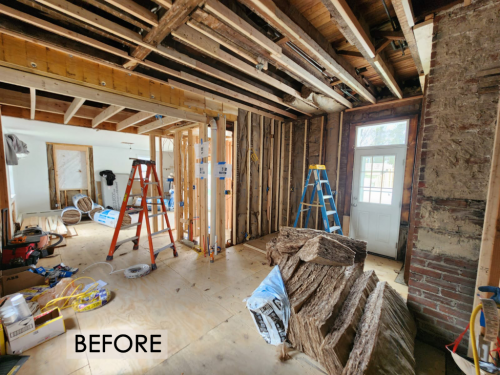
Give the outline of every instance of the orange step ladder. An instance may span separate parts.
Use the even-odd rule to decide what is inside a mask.
[[[134,242],[133,250],[138,250],[143,218],[146,218],[146,222],[151,260],[151,270],[157,269],[156,258],[161,251],[172,248],[174,257],[178,256],[169,222],[166,208],[160,186],[155,166],[155,161],[137,159],[133,161],[132,168],[115,230],[108,255],[105,261],[111,261],[116,250],[123,244],[129,242]],[[169,233],[171,243],[154,251],[152,237],[165,232]],[[149,218],[155,218],[159,216],[164,216],[166,223],[166,228],[157,232],[151,233]],[[162,211],[156,214],[149,215],[147,207],[147,199],[151,199],[152,204],[156,204],[156,200],[160,198]],[[125,213],[134,213],[139,212],[138,222],[127,225],[122,227],[123,218]],[[141,196],[141,208],[134,209],[126,211],[127,203],[129,197],[136,197]],[[136,236],[118,241],[120,230],[130,228],[137,227]],[[142,194],[131,194],[132,185],[135,180],[140,180]],[[159,196],[147,197],[149,185],[156,185],[157,187]],[[142,172],[142,165],[146,165],[147,169],[144,178]],[[152,173],[156,182],[150,182],[150,177]],[[137,170],[139,178],[135,177]]]

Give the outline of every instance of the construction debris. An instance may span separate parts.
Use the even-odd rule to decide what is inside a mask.
[[[324,265],[339,266],[350,266],[354,264],[355,252],[346,246],[335,240],[324,235],[320,235],[307,241],[297,254],[302,261]]]
[[[361,374],[366,375],[385,374],[389,375],[408,374],[415,374],[414,341],[416,334],[416,325],[402,297],[386,282],[379,282],[376,288],[369,296],[363,316],[359,325],[353,348],[346,366],[342,374],[347,375]]]
[[[366,255],[366,242],[354,240],[340,235],[333,235],[310,229],[300,229],[283,227],[277,238],[267,243],[267,258],[271,264],[278,264],[290,303],[291,310],[287,338],[294,348],[303,352],[322,363],[329,375],[414,374],[413,344],[416,332],[415,324],[401,296],[385,283],[377,283],[378,279],[374,271],[363,272],[364,262]],[[395,353],[389,357],[382,352],[387,353],[391,350]]]

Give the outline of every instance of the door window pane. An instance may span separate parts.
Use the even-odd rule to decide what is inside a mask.
[[[391,123],[363,126],[358,126],[356,130],[356,147],[370,147],[377,146],[398,145],[402,145],[406,144],[407,121],[400,121]]]
[[[388,205],[392,204],[392,200],[394,184],[394,177],[395,155],[388,155],[382,156],[378,155],[376,156],[363,156],[361,161],[362,165],[362,169],[360,173],[360,189],[359,200],[360,202],[369,203],[384,204]]]

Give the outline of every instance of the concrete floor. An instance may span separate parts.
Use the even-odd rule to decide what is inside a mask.
[[[110,303],[99,309],[89,312],[76,314],[70,309],[63,310],[67,333],[49,341],[24,353],[31,356],[18,374],[24,375],[45,373],[62,375],[115,374],[269,374],[325,374],[320,365],[302,353],[293,352],[292,359],[284,363],[278,362],[274,347],[266,344],[257,331],[250,315],[246,310],[243,299],[249,296],[270,271],[263,254],[240,245],[227,249],[225,254],[219,255],[214,264],[210,264],[208,258],[178,244],[179,258],[173,258],[172,252],[164,251],[158,257],[158,270],[141,279],[126,279],[121,272],[110,275],[110,267],[104,264],[97,264],[83,273],[84,269],[93,263],[104,261],[109,249],[113,229],[91,222],[75,225],[79,236],[67,238],[67,246],[55,250],[60,258],[43,260],[42,266],[55,265],[61,261],[70,266],[80,268],[79,277],[86,276],[106,281],[114,296]],[[144,360],[121,360],[69,359],[66,355],[66,336],[75,334],[82,330],[111,329],[163,329],[169,331],[168,342],[169,351],[168,358]],[[418,375],[445,375],[445,358],[443,353],[423,343],[417,343],[416,350]],[[132,251],[131,243],[122,245],[111,264],[118,270],[140,263],[149,263],[149,253],[144,236],[138,251]],[[365,269],[375,269],[380,279],[388,280],[393,285],[401,265],[396,262],[369,256]],[[168,236],[155,236],[154,245],[159,247],[168,243]],[[396,289],[406,297],[405,286],[397,284]],[[132,237],[132,230],[126,230],[119,238]]]

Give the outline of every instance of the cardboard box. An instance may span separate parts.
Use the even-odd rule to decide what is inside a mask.
[[[24,319],[13,323],[9,325],[4,325],[7,340],[11,341],[15,340],[21,336],[35,330],[35,324],[33,315]]]
[[[29,333],[23,335],[12,341],[7,342],[7,354],[19,354],[26,351],[51,339],[64,333],[65,333],[65,329],[64,320],[60,309],[57,307],[46,312],[34,317],[35,326],[35,330]]]
[[[1,278],[0,276],[1,294],[2,297],[8,295],[18,292],[21,290],[40,285],[45,285],[45,277],[28,271],[31,268],[28,266],[6,270],[0,272]]]

